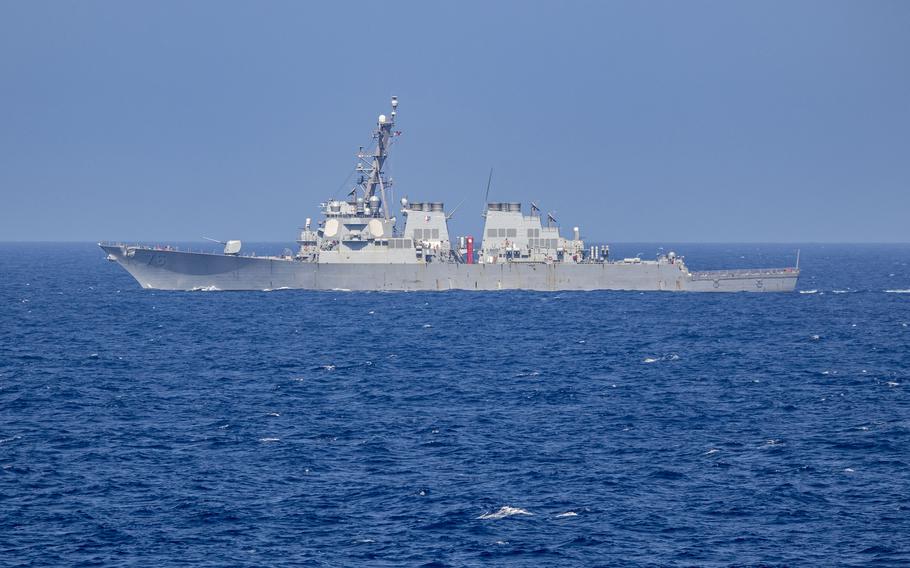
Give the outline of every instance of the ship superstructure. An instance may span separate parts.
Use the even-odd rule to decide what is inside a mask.
[[[520,202],[489,202],[485,206],[481,246],[475,249],[473,236],[451,237],[447,226],[450,215],[442,202],[412,202],[402,197],[394,213],[389,202],[392,182],[383,171],[397,130],[398,99],[392,96],[390,113],[379,115],[370,147],[357,151],[356,181],[345,199],[331,199],[321,204],[322,217],[315,225],[308,217],[297,238],[298,252],[274,257],[243,256],[239,240],[226,241],[223,253],[190,252],[168,247],[99,243],[110,259],[120,264],[145,288],[180,290],[263,290],[283,288],[361,290],[501,290],[505,289],[560,290],[775,291],[793,291],[799,275],[798,267],[792,268],[690,272],[682,258],[671,252],[649,261],[636,258],[611,260],[608,246],[586,247],[576,226],[568,236],[562,236],[553,214],[542,217],[540,208],[532,202],[526,210]],[[397,214],[403,216],[403,227],[399,227]]]

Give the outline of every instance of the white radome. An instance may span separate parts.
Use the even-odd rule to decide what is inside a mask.
[[[385,124],[387,118],[384,114],[380,114],[382,115],[379,115],[378,120],[379,124]]]

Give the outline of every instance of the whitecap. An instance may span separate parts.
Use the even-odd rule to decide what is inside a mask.
[[[427,329],[432,328],[432,325],[430,324],[423,324],[422,328]]]
[[[705,452],[703,455],[711,455],[720,451],[720,450],[713,448]]]
[[[848,290],[842,290],[836,289],[831,291],[833,292],[831,293],[837,294],[841,294],[848,293]]]
[[[494,520],[519,515],[530,516],[534,514],[524,509],[507,506],[503,506],[497,511],[483,514],[476,518],[483,520]]]
[[[332,288],[331,291],[346,292],[350,292],[351,290],[352,289],[342,288]]]
[[[270,412],[266,415],[273,417],[280,417],[280,413],[276,412]]]
[[[561,513],[556,515],[556,518],[574,517],[579,515],[577,513],[573,511],[566,511],[568,512]]]
[[[535,371],[532,371],[528,372],[520,372],[514,375],[515,378],[534,377],[539,376],[541,372]]]
[[[890,381],[886,382],[886,384],[891,387],[895,387],[900,385],[900,383],[895,381]]]
[[[800,290],[799,293],[802,294],[814,294],[818,293],[818,290],[816,289],[813,289],[809,290]]]
[[[322,365],[321,368],[327,371],[332,371],[336,369],[336,366],[332,364],[325,364],[327,365]]]
[[[816,334],[815,334],[811,336],[811,339],[815,341],[820,340],[820,335]]]
[[[205,286],[195,287],[189,290],[192,291],[200,291],[205,292],[220,291],[220,289],[213,285],[209,285],[211,286]]]
[[[906,294],[910,293],[910,289],[888,289],[883,292],[889,293]]]
[[[259,441],[264,443],[268,443],[280,441],[280,438],[270,437],[266,437],[264,438],[260,438]]]
[[[844,471],[846,473],[853,473],[856,471],[852,468],[845,468]]]
[[[658,359],[654,358],[645,358],[643,361],[643,363],[647,363],[648,364],[653,363],[658,361]]]
[[[17,440],[22,438],[21,434],[7,438],[3,439],[0,439],[0,444],[1,444]]]

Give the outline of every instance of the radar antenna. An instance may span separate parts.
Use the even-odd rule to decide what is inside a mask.
[[[373,133],[375,147],[372,152],[365,151],[362,147],[357,154],[358,162],[356,170],[365,174],[357,186],[363,192],[364,202],[369,202],[372,197],[376,195],[378,191],[381,202],[383,215],[386,220],[390,219],[386,196],[386,188],[391,188],[391,180],[385,179],[382,169],[387,158],[392,138],[399,135],[399,131],[393,131],[397,114],[398,100],[397,96],[391,96],[391,111],[389,117],[384,114],[379,115],[376,128]]]

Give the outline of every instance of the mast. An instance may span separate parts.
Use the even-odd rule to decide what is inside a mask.
[[[382,213],[385,220],[390,219],[388,206],[386,200],[386,189],[391,187],[391,181],[385,178],[382,169],[387,158],[391,143],[391,138],[399,133],[393,130],[397,113],[398,100],[396,96],[391,96],[391,115],[380,114],[378,118],[377,127],[374,131],[375,149],[370,153],[361,148],[357,156],[359,161],[356,169],[363,174],[360,179],[359,187],[363,193],[365,203],[370,204],[372,214],[377,214],[372,205],[376,202],[372,198],[377,197],[382,207]]]

